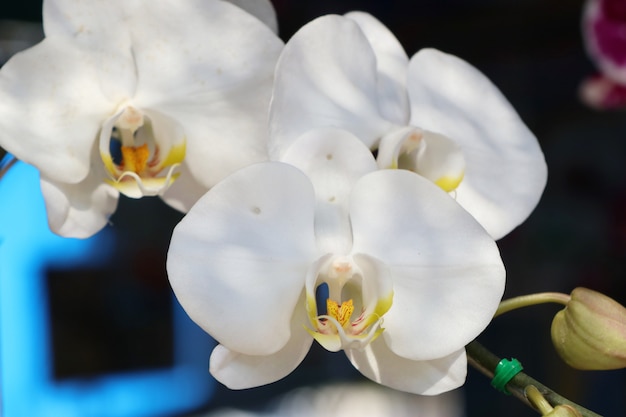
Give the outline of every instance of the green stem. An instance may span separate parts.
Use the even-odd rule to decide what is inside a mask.
[[[559,405],[568,405],[579,411],[583,417],[601,417],[601,416],[563,397],[523,372],[519,372],[506,386],[507,390],[514,396],[530,407],[537,411],[525,395],[525,389],[530,385],[534,385],[541,393],[544,397],[553,407]],[[490,378],[493,378],[495,369],[501,359],[487,349],[475,340],[467,345],[466,348],[469,364]]]
[[[556,303],[564,305],[567,305],[571,297],[567,294],[552,292],[547,292],[541,293],[520,296],[505,300],[501,302],[494,316],[495,317],[510,311],[524,307],[546,303]]]

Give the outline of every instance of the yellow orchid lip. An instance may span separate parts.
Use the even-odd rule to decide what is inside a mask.
[[[317,318],[326,320],[337,329],[337,333],[324,333],[319,331],[315,331],[305,327],[308,333],[327,350],[332,352],[336,352],[340,350],[355,349],[362,349],[377,338],[385,330],[382,327],[382,319],[378,319],[374,321],[373,325],[369,327],[368,331],[356,334],[352,334],[344,329],[336,319],[330,316],[322,315]]]
[[[161,194],[165,190],[181,175],[173,172],[180,164],[176,164],[171,166],[165,177],[157,177],[143,178],[135,173],[129,171],[122,173],[117,180],[104,179],[109,184],[127,196],[133,198],[140,198],[144,196],[153,196]]]
[[[181,175],[175,171],[185,159],[186,151],[186,140],[180,129],[175,126],[164,132],[155,131],[153,120],[132,106],[128,106],[104,124],[100,136],[100,155],[109,177],[104,181],[127,196],[133,198],[160,195]],[[160,121],[160,125],[171,125],[176,123],[170,120]],[[173,131],[176,137],[168,137]],[[167,151],[164,156],[163,150]]]

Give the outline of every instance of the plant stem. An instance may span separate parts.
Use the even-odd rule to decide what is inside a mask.
[[[567,294],[552,292],[546,292],[544,293],[540,293],[520,296],[505,300],[501,302],[494,316],[495,317],[510,311],[524,307],[534,305],[546,303],[556,303],[564,305],[567,305],[571,297]]]
[[[523,372],[519,372],[506,386],[507,390],[514,396],[530,407],[538,411],[531,403],[526,396],[525,391],[526,387],[530,385],[534,385],[552,406],[563,405],[568,405],[579,411],[583,417],[601,417],[601,416],[563,397]],[[475,340],[466,345],[466,349],[469,363],[475,368],[488,377],[493,378],[495,369],[501,359],[491,352]]]

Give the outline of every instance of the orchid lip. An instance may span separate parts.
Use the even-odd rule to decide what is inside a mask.
[[[100,133],[99,149],[101,157],[109,177],[104,181],[127,196],[133,198],[162,195],[180,175],[176,171],[185,158],[186,150],[186,140],[181,128],[177,123],[166,116],[152,112],[142,112],[129,104],[104,123]]]
[[[170,166],[165,177],[161,177],[143,178],[134,172],[128,171],[122,173],[117,180],[104,180],[109,184],[131,198],[139,198],[145,196],[156,196],[162,194],[181,174],[173,172],[178,168],[180,164],[175,164]]]
[[[314,339],[329,351],[336,352],[340,350],[355,349],[363,349],[380,335],[384,329],[382,326],[382,318],[375,319],[374,323],[367,330],[363,329],[357,333],[351,333],[349,329],[345,329],[334,317],[327,315],[321,315],[316,318],[320,322],[325,321],[330,322],[331,326],[336,329],[337,334],[329,333],[325,333],[319,330],[315,331],[305,327]],[[356,325],[351,324],[352,328]]]
[[[377,261],[365,255],[338,256],[328,254],[314,264],[314,274],[310,274],[307,281],[307,309],[310,327],[305,327],[311,336],[330,352],[345,349],[363,349],[383,332],[383,316],[390,309],[393,294],[390,283],[384,273],[379,275],[380,265],[374,265]],[[325,311],[314,292],[319,296],[328,294],[325,301]]]

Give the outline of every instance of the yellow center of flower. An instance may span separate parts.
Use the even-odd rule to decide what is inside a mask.
[[[363,270],[351,256],[332,256],[327,259],[316,274],[312,274],[307,282],[306,308],[309,318],[310,327],[305,327],[309,334],[327,350],[335,352],[342,349],[362,349],[378,337],[383,331],[383,317],[391,306],[393,294],[387,275],[378,276],[376,272],[382,270],[382,265],[376,264],[374,260],[360,254]],[[366,276],[363,271],[369,272]]]
[[[134,198],[151,195],[161,195],[181,174],[173,171],[184,161],[186,150],[186,142],[183,131],[178,124],[165,116],[161,115],[154,121],[139,110],[131,106],[127,106],[115,119],[111,119],[107,128],[102,130],[100,136],[100,154],[109,177],[105,181],[129,197]]]
[[[150,156],[150,151],[147,144],[144,144],[138,147],[132,146],[121,146],[121,150],[123,166],[126,171],[131,171],[140,174],[144,171],[148,163],[148,160]]]
[[[339,307],[339,304],[333,300],[329,298],[327,301],[327,314],[338,321],[341,326],[343,326],[348,323],[352,314],[354,310],[353,300],[344,301]]]

